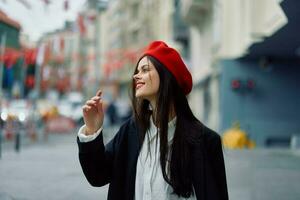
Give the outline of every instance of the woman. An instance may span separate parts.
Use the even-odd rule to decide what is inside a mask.
[[[108,200],[144,200],[148,199],[161,200],[195,199],[200,200],[224,200],[228,199],[225,169],[220,136],[202,124],[193,114],[188,104],[186,96],[192,90],[192,77],[177,51],[169,47],[163,41],[154,41],[148,46],[138,62],[132,80],[132,95],[133,116],[123,124],[114,138],[105,146],[103,145],[102,127],[104,115],[102,109],[101,90],[83,106],[83,112],[85,124],[79,131],[78,135],[79,157],[84,174],[91,185],[96,186],[102,186],[109,183]]]

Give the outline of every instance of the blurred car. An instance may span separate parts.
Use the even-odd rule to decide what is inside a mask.
[[[23,99],[19,99],[15,100],[12,100],[2,107],[1,112],[1,119],[5,122],[9,120],[16,120],[22,123],[26,123],[29,120],[33,118],[33,114],[34,114],[30,101]]]
[[[33,108],[31,102],[25,99],[15,99],[17,100],[6,101],[8,102],[3,105],[1,105],[1,118],[3,127],[2,127],[5,138],[9,140],[13,138],[15,134],[21,130],[28,130],[28,125],[33,124],[34,114]]]
[[[71,92],[67,94],[66,94],[62,100],[60,101],[59,102],[57,106],[58,107],[58,111],[60,114],[61,115],[72,119],[77,124],[82,124],[83,122],[83,118],[82,107],[84,103],[84,98],[82,94],[78,92]]]
[[[62,100],[57,103],[57,111],[61,117],[62,116],[68,118],[72,120],[76,123],[77,123],[81,120],[82,116],[83,118],[81,108],[81,104],[78,105],[70,102],[66,100]]]
[[[75,124],[80,124],[84,123],[83,118],[83,114],[82,109],[83,103],[73,103],[72,106],[73,110],[72,115],[72,119],[77,123]]]
[[[66,100],[60,100],[57,104],[57,110],[60,116],[63,116],[68,118],[72,118],[72,114],[73,110],[72,109],[72,105]]]

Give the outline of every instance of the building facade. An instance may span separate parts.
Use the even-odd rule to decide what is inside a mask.
[[[300,118],[295,109],[299,109],[297,103],[299,96],[294,92],[299,82],[295,74],[299,73],[297,68],[298,62],[297,50],[299,42],[296,36],[300,29],[295,26],[299,21],[299,15],[297,15],[295,1],[290,0],[280,1],[273,0],[257,1],[236,0],[208,1],[187,0],[181,1],[183,18],[191,25],[191,61],[195,79],[196,94],[192,98],[196,113],[200,113],[199,117],[210,126],[221,133],[230,128],[234,122],[239,122],[241,126],[259,146],[288,145],[293,134],[299,134],[299,126],[296,121]]]
[[[81,69],[80,63],[82,58],[79,51],[80,49],[79,43],[80,41],[79,34],[74,28],[74,23],[70,22],[66,22],[65,27],[61,29],[54,31],[43,36],[39,41],[39,47],[44,46],[44,51],[43,60],[41,68],[41,88],[43,93],[53,89],[57,91],[62,95],[70,91],[82,90]]]
[[[0,75],[0,92],[9,98],[13,96],[20,97],[22,92],[22,87],[24,79],[23,73],[24,71],[22,67],[22,61],[19,59],[22,53],[21,50],[21,46],[19,40],[19,36],[21,27],[18,22],[8,17],[4,12],[0,11],[0,33],[1,53],[0,51],[1,56]]]
[[[134,70],[137,60],[148,43],[153,40],[163,40],[181,51],[182,47],[181,43],[176,41],[174,35],[174,26],[175,0],[169,0],[165,1],[159,0],[149,0],[145,1],[131,0],[114,0],[109,2],[106,11],[101,14],[101,39],[102,43],[101,48],[101,60],[102,74],[106,77],[103,77],[103,84],[111,84],[115,88],[119,88],[110,96],[118,96],[123,99],[127,99]]]

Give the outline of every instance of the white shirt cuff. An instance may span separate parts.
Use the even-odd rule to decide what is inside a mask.
[[[79,129],[78,133],[78,137],[80,142],[88,142],[92,141],[100,134],[103,129],[103,127],[101,127],[98,131],[93,134],[89,135],[86,135],[84,134],[85,132],[86,125],[84,125]]]

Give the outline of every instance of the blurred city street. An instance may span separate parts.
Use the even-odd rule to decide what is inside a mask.
[[[100,188],[95,188],[89,185],[84,176],[79,163],[78,156],[78,151],[76,141],[76,131],[71,134],[50,134],[47,141],[40,142],[22,147],[19,153],[15,152],[12,147],[6,146],[3,151],[2,157],[0,161],[0,200],[28,200],[51,199],[56,200],[75,199],[106,199],[107,191],[107,186]],[[230,200],[300,200],[300,152],[293,151],[286,149],[272,149],[236,150],[224,150],[225,163],[227,172],[228,186]],[[107,141],[117,129],[117,127],[113,129],[109,128],[105,129],[105,135]]]
[[[105,142],[109,140],[125,120],[147,103],[149,95],[139,97],[136,92],[139,84],[150,86],[146,82],[135,79],[143,55],[147,55],[151,66],[152,58],[163,66],[152,63],[154,71],[162,66],[177,80],[171,69],[179,70],[171,57],[167,58],[171,68],[154,55],[144,53],[147,46],[155,41],[163,42],[177,51],[183,63],[192,76],[191,92],[185,95],[191,110],[197,119],[211,129],[216,131],[222,139],[230,200],[300,200],[300,95],[299,91],[300,57],[300,0],[134,0],[37,0],[0,0],[0,200],[27,200],[106,199],[108,187],[94,188],[87,182],[79,163],[76,136],[79,127],[84,124],[83,111],[90,100],[101,90],[102,108],[105,117],[103,122]],[[160,88],[155,97],[169,92]],[[163,98],[172,105],[174,98]],[[165,84],[169,84],[168,78],[163,78]],[[157,101],[157,105],[168,105]],[[186,78],[184,74],[177,74]],[[175,101],[178,95],[174,95]]]
[[[229,195],[229,199],[234,200],[296,200],[300,199],[300,192],[299,188],[300,180],[300,153],[291,151],[287,149],[257,149],[253,150],[225,150],[225,161],[227,172]]]
[[[13,144],[5,146],[2,153],[2,157],[0,161],[0,200],[11,200],[56,199],[64,200],[69,199],[106,199],[107,187],[99,188],[94,188],[89,185],[85,178],[80,166],[78,158],[78,152],[76,140],[76,132],[69,134],[53,134],[49,135],[47,141],[43,140],[34,144],[26,144],[22,146],[19,153],[15,152],[14,149]]]

